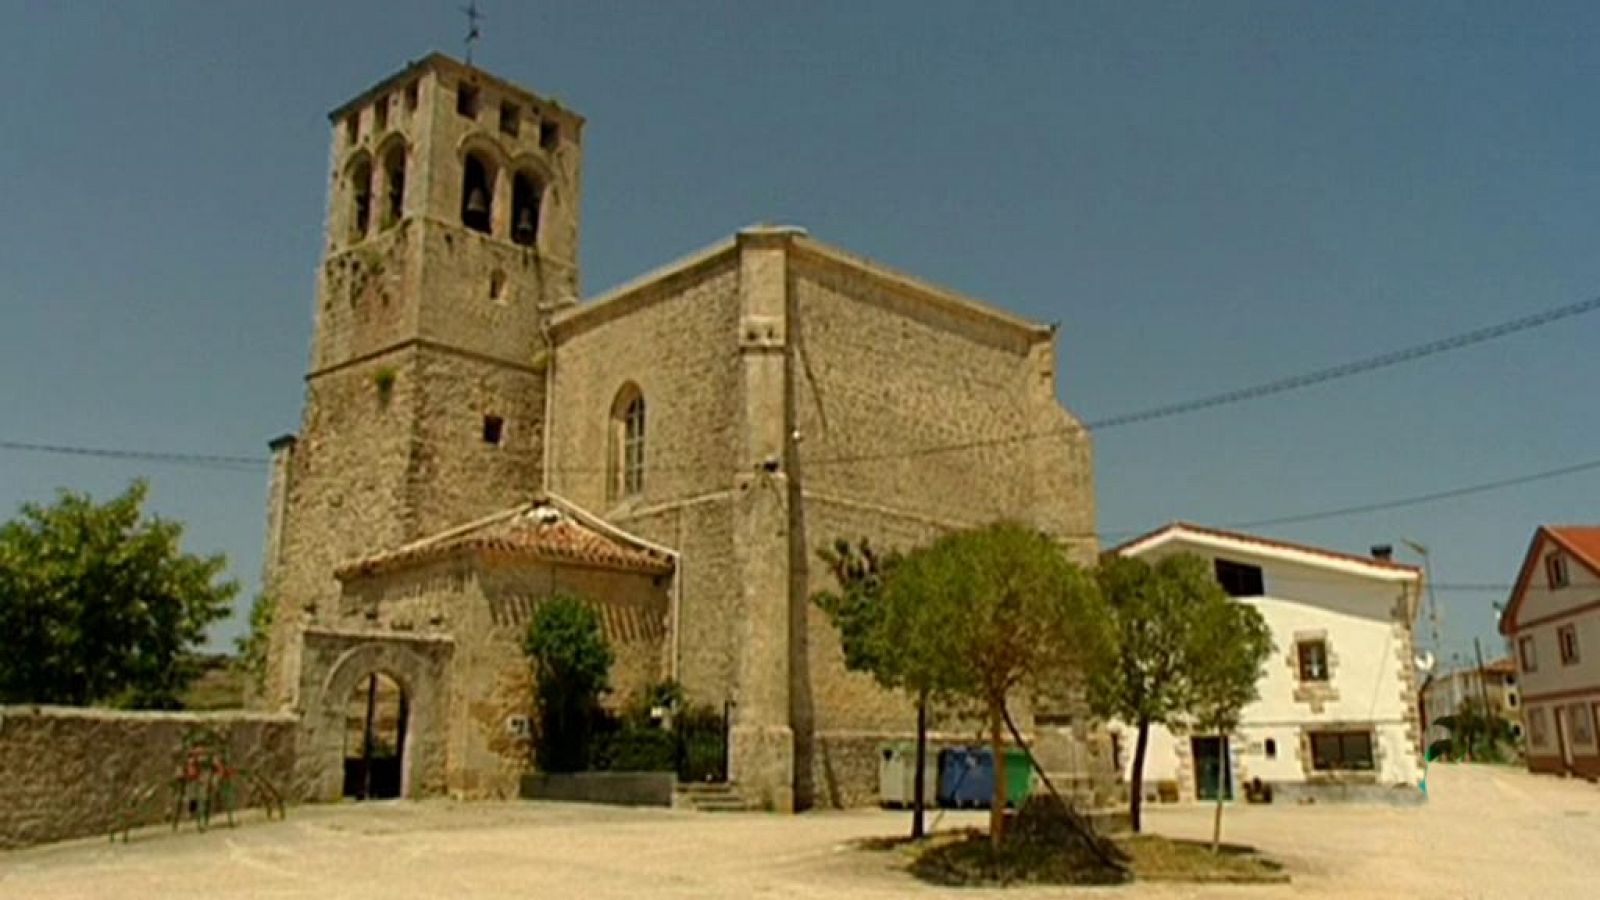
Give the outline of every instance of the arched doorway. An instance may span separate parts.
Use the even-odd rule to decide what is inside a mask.
[[[409,701],[401,684],[389,675],[375,671],[357,680],[354,688],[347,696],[344,708],[344,769],[343,796],[352,799],[382,799],[402,797],[406,743],[409,714]]]

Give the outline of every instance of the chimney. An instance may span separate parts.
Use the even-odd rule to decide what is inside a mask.
[[[1371,556],[1375,559],[1381,561],[1391,561],[1393,552],[1393,545],[1385,544],[1380,544],[1376,545],[1372,545],[1370,549]]]

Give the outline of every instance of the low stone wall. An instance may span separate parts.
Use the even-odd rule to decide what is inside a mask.
[[[634,806],[671,806],[676,779],[673,772],[580,772],[576,773],[529,773],[522,778],[521,797],[528,799]]]
[[[0,706],[0,849],[58,840],[106,834],[130,813],[129,799],[148,786],[168,783],[175,777],[184,736],[196,726],[212,727],[228,737],[230,764],[255,771],[291,800],[297,720],[294,716],[238,712],[206,713],[132,712],[86,708],[23,706]],[[146,803],[133,824],[153,824],[168,816],[177,797],[168,789],[163,789],[164,803]]]

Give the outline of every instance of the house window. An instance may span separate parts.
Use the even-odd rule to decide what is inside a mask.
[[[1513,709],[1517,708],[1519,701],[1518,695],[1509,691],[1506,695],[1506,704],[1509,708]]]
[[[1571,728],[1573,743],[1586,746],[1594,745],[1594,725],[1590,715],[1590,709],[1588,705],[1580,702],[1571,704],[1568,708],[1568,722]]]
[[[1542,747],[1548,745],[1548,725],[1546,709],[1541,707],[1527,709],[1527,721],[1530,745]]]
[[[463,83],[458,86],[456,108],[459,115],[471,119],[476,119],[478,113],[479,93],[477,87]]]
[[[1563,666],[1575,665],[1579,660],[1579,650],[1577,633],[1575,624],[1568,624],[1558,628],[1558,640],[1560,660]]]
[[[1255,597],[1264,595],[1264,581],[1262,569],[1258,566],[1245,564],[1217,558],[1214,564],[1217,581],[1231,597]]]
[[[483,417],[482,436],[484,442],[493,445],[499,445],[503,435],[504,421],[502,417],[494,415],[487,415]]]
[[[1329,674],[1327,660],[1327,643],[1322,639],[1298,641],[1297,646],[1297,654],[1299,678],[1301,682],[1328,682]]]
[[[1264,748],[1265,756],[1269,759],[1276,759],[1277,749],[1275,739],[1267,738],[1264,743]]]
[[[1319,771],[1369,771],[1374,769],[1371,732],[1316,732],[1310,735],[1314,770]]]
[[[1536,671],[1536,650],[1533,637],[1531,635],[1520,638],[1518,643],[1520,663],[1522,671],[1526,673]]]
[[[627,384],[619,391],[612,408],[610,433],[611,437],[608,455],[608,496],[613,500],[638,494],[642,491],[646,447],[645,443],[646,407],[642,394],[635,385]]]
[[[1552,589],[1566,587],[1569,583],[1569,573],[1566,559],[1560,552],[1553,552],[1546,557],[1545,564],[1548,585]]]

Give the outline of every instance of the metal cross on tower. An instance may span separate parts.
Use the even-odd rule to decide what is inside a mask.
[[[482,38],[478,23],[487,18],[477,9],[476,0],[469,0],[469,4],[459,9],[468,17],[469,29],[465,38],[465,61],[467,65],[471,66],[473,55],[473,45]]]

